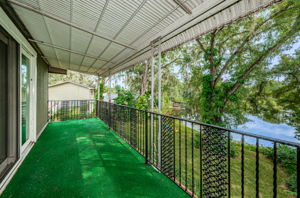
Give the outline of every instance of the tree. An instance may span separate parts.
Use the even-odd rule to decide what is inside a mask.
[[[104,100],[105,86],[104,87],[105,83],[105,78],[103,77],[98,77],[98,83],[99,83],[97,87],[97,91],[95,95],[95,98],[98,99],[98,93],[99,95],[99,100],[102,101]]]
[[[163,107],[164,107],[162,111],[165,113],[169,112],[169,108],[170,102],[169,96],[171,96],[172,100],[181,100],[181,93],[177,90],[182,86],[175,74],[172,70],[172,65],[180,63],[181,58],[179,57],[174,58],[175,55],[180,55],[180,53],[176,53],[174,50],[162,55],[162,78],[164,79],[162,82],[163,102],[164,103]],[[133,67],[125,72],[126,79],[126,83],[128,86],[130,91],[134,93],[139,93],[138,97],[144,104],[146,99],[149,99],[150,93],[151,81],[150,76],[151,78],[151,60],[149,59],[143,63],[138,64]],[[157,66],[155,66],[155,81],[157,81],[156,76],[157,72]],[[155,87],[155,95],[157,95],[157,87]],[[146,105],[140,105],[144,107]],[[155,83],[157,86],[157,82]],[[156,62],[157,64],[157,59]]]
[[[250,105],[247,105],[246,111],[254,115],[256,115],[270,122],[279,123],[287,123],[290,125],[295,127],[297,131],[296,136],[299,140],[300,138],[300,78],[300,52],[299,50],[293,55],[282,55],[279,63],[266,71],[263,75],[269,76],[270,80],[264,80],[258,81],[251,87],[248,95],[245,102],[246,102]]]
[[[244,19],[238,22],[217,29],[208,34],[196,39],[198,56],[193,58],[201,59],[200,64],[193,68],[193,74],[192,78],[201,89],[199,99],[200,97],[199,108],[202,121],[215,124],[224,125],[230,117],[240,113],[235,104],[239,105],[240,97],[243,97],[240,92],[246,83],[250,83],[256,74],[264,70],[271,62],[272,58],[280,53],[282,48],[286,47],[299,35],[300,25],[300,3],[295,0],[290,0],[274,6],[262,12]]]
[[[95,83],[97,80],[97,76],[81,73],[72,71],[68,71],[67,74],[68,75],[58,74],[51,74],[50,72],[48,79],[49,85],[52,85],[60,82],[69,81],[78,83],[83,84],[89,86],[93,86],[93,88],[96,84]]]

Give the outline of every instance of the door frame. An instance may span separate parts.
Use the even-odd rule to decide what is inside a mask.
[[[34,143],[36,140],[36,71],[35,62],[33,62],[37,59],[23,46],[20,47],[19,62],[19,76],[20,80],[19,85],[19,118],[20,122],[19,127],[19,134],[20,154],[23,155],[27,148],[29,144]],[[29,68],[29,120],[28,118],[29,123],[28,128],[29,132],[29,136],[27,141],[22,145],[22,89],[22,83],[21,76],[22,74],[20,70],[22,62],[22,54],[23,54],[28,58],[30,63]]]
[[[10,111],[11,115],[15,115],[15,119],[9,125],[14,132],[16,136],[17,141],[16,142],[16,161],[14,164],[7,172],[4,176],[4,178],[0,178],[0,194],[1,194],[10,181],[29,152],[34,144],[36,140],[36,85],[37,75],[36,71],[37,63],[37,52],[30,43],[25,37],[20,30],[12,20],[6,13],[0,5],[0,25],[10,37],[16,41],[17,47],[17,54],[18,60],[16,60],[16,68],[11,68],[10,72],[16,72],[17,84],[15,89],[17,102],[15,104],[16,106],[13,111]],[[32,77],[30,94],[31,92],[30,109],[31,112],[30,117],[30,126],[31,128],[30,133],[33,133],[30,137],[33,142],[21,151],[20,133],[19,129],[20,125],[20,111],[19,107],[20,101],[20,95],[19,97],[20,89],[19,68],[20,62],[21,50],[24,50],[32,56],[31,63],[31,77]]]

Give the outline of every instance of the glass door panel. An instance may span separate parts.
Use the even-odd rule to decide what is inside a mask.
[[[20,74],[21,72],[21,113],[22,117],[21,118],[21,137],[22,146],[29,138],[29,107],[30,95],[29,91],[30,79],[30,75],[29,71],[30,67],[30,60],[26,55],[22,54],[21,61]]]

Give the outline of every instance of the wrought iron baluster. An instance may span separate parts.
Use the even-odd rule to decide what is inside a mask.
[[[148,159],[148,113],[146,112],[144,112],[145,118],[145,124],[144,122],[145,127],[145,131],[146,135],[145,140],[145,149],[146,147],[145,156],[145,162],[147,165]]]
[[[277,144],[278,143],[274,142],[273,153],[274,151],[273,156],[273,197],[276,198],[277,198]]]
[[[182,153],[181,148],[181,121],[179,121],[179,181],[180,185],[182,181],[181,180],[181,173],[182,175],[181,168],[181,164],[182,166],[181,159],[181,151]]]
[[[256,198],[259,198],[259,140],[260,139],[256,138]]]
[[[192,148],[192,196],[194,196],[194,123],[192,123],[192,138],[191,142],[192,140],[192,146],[191,144]]]
[[[241,152],[241,197],[244,198],[244,165],[245,167],[244,160],[244,135],[242,135],[242,141],[241,145],[242,143]]]
[[[296,175],[297,179],[297,198],[300,198],[300,147],[297,147],[297,177]]]
[[[185,121],[185,190],[187,190],[188,186],[188,180],[187,167],[188,169],[187,164],[187,121]]]
[[[199,148],[200,156],[200,160],[199,158],[200,164],[200,197],[204,196],[203,195],[203,176],[202,172],[203,166],[202,161],[203,163],[203,159],[202,155],[203,151],[202,136],[202,125],[200,125],[200,138],[199,136],[200,142],[200,150]]]
[[[231,197],[231,163],[230,165],[231,161],[230,159],[231,155],[230,157],[231,153],[230,155],[231,148],[230,150],[231,144],[231,138],[230,140],[231,134],[229,130],[228,132],[228,144],[227,149],[228,157],[227,161],[228,159],[228,166],[227,164],[228,168],[228,197]]]

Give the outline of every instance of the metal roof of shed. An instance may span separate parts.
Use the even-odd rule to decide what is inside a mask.
[[[74,85],[83,87],[89,89],[95,89],[95,87],[93,87],[82,84],[76,82],[68,81],[61,81],[63,82],[59,82],[55,84],[47,86],[50,88],[51,87],[59,86],[65,84],[73,84]]]
[[[33,37],[30,41],[37,44],[45,56],[45,58],[51,66],[66,69],[87,73],[107,76],[116,73],[150,57],[152,53],[150,42],[160,37],[161,46],[161,50],[165,51],[230,22],[275,2],[279,0],[105,0],[9,0],[15,10]]]

